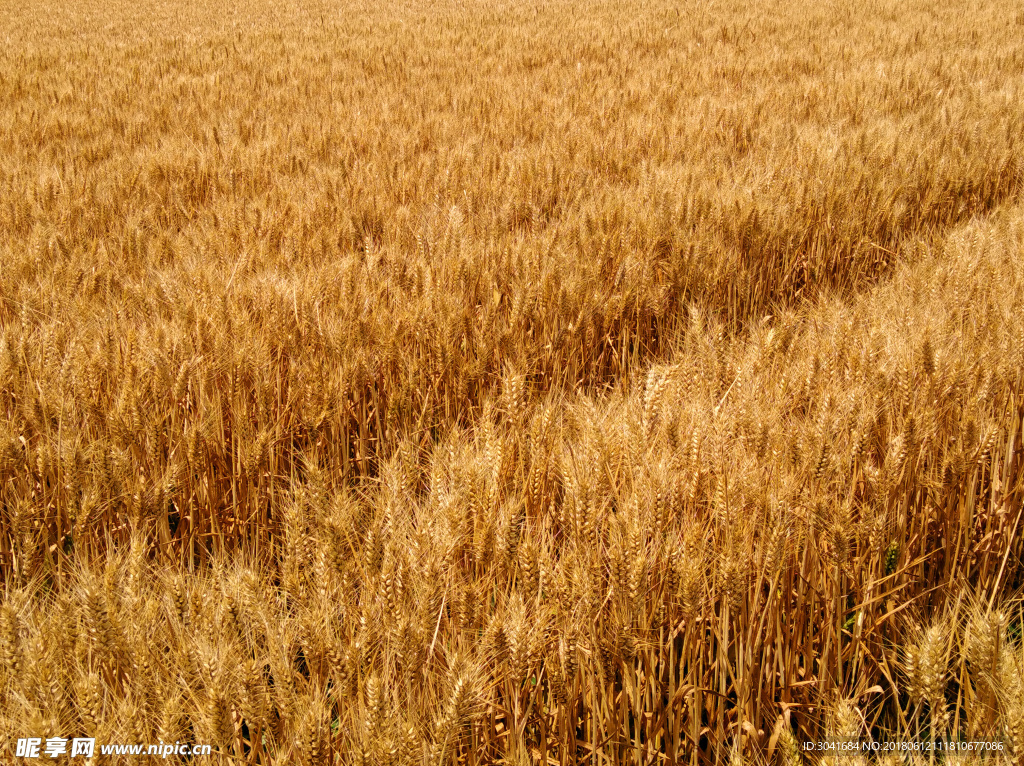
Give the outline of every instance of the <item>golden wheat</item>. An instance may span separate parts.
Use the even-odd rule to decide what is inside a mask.
[[[604,764],[805,762],[803,743],[832,739],[1001,741],[1015,759],[1024,747],[1024,659],[1019,591],[1024,575],[1024,215],[1019,196],[1024,175],[1024,15],[1004,0],[825,3],[505,2],[304,0],[204,3],[26,0],[0,19],[0,715],[0,749],[8,759],[19,737],[94,736],[101,742],[211,744],[222,764]]]

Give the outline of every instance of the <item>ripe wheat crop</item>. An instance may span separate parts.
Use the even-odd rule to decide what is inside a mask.
[[[1009,0],[822,2],[429,1],[271,0],[213,2],[24,0],[0,17],[0,731],[0,763],[13,762],[17,738],[92,737],[101,742],[212,744],[215,764],[794,764],[834,759],[803,747],[827,739],[999,741],[1004,759],[1024,754],[1024,504],[1024,15]],[[849,763],[885,762],[889,755],[865,753]]]

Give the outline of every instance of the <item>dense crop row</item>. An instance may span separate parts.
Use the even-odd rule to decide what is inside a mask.
[[[688,762],[766,757],[796,763],[796,743],[834,734],[1024,738],[1024,682],[1017,667],[1020,620],[995,608],[1021,585],[1022,225],[1016,206],[1024,170],[1024,18],[1004,2],[872,2],[848,8],[818,3],[422,3],[317,2],[74,4],[29,0],[0,20],[0,430],[0,737],[86,733],[110,741],[195,740],[248,763]]]

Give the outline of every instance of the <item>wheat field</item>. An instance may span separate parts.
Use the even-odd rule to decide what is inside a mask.
[[[1024,12],[1008,0],[704,1],[238,0],[23,0],[0,13],[0,763],[20,764],[18,739],[90,737],[98,742],[211,744],[214,753],[177,763],[405,766],[1024,762],[1024,203]],[[853,757],[805,750],[809,742],[998,742],[989,756],[882,751]],[[53,763],[161,763],[163,759],[97,754]]]

